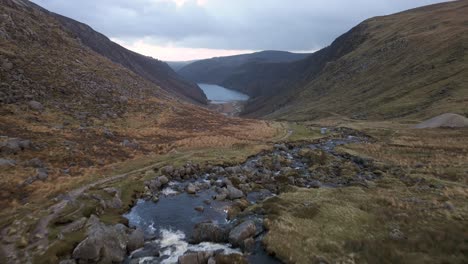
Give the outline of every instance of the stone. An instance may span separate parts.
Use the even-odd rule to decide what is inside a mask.
[[[0,143],[0,152],[6,154],[17,154],[18,152],[26,150],[31,148],[31,141],[29,140],[25,140],[17,138],[12,138]]]
[[[12,70],[13,68],[13,63],[9,62],[11,61],[5,60],[4,60],[1,66],[3,70],[8,71]]]
[[[172,175],[174,173],[174,169],[173,166],[166,166],[161,169],[162,173],[169,175]]]
[[[159,182],[164,186],[165,185],[169,182],[169,179],[165,176],[162,176],[158,177]]]
[[[178,263],[181,264],[205,264],[209,261],[207,260],[212,257],[212,253],[210,252],[189,252],[180,257],[179,256]]]
[[[252,253],[254,251],[255,247],[255,240],[251,237],[246,239],[243,241],[243,250],[246,252]]]
[[[88,220],[87,225],[87,237],[76,246],[72,254],[73,258],[80,263],[85,262],[83,263],[95,262],[104,263],[123,262],[127,253],[127,246],[128,240],[127,229],[124,225],[120,224],[112,226],[108,226],[100,222],[96,216],[92,215]]]
[[[227,255],[223,254],[219,254],[215,256],[215,258],[216,264],[246,264],[248,263],[246,258],[245,257],[245,256],[238,254],[231,254]]]
[[[128,252],[132,252],[135,250],[143,247],[145,242],[144,239],[144,232],[140,229],[136,229],[129,235],[128,240],[127,248]]]
[[[135,142],[133,142],[127,139],[126,139],[122,142],[122,146],[129,148],[136,149],[140,148],[139,147],[139,144]]]
[[[256,226],[254,222],[250,220],[247,220],[234,228],[230,231],[229,236],[229,241],[232,245],[237,246],[243,246],[243,241],[248,238],[254,236],[256,232]]]
[[[228,194],[228,198],[232,200],[239,199],[244,197],[244,193],[240,190],[234,187],[235,186],[228,185],[227,188]]]
[[[404,233],[400,230],[396,228],[390,231],[389,236],[392,240],[399,241],[397,240],[402,240],[406,239],[406,237]]]
[[[0,167],[12,167],[16,166],[16,161],[7,159],[0,158]]]
[[[323,184],[319,181],[315,180],[311,181],[309,184],[310,188],[320,188],[322,185]]]
[[[186,188],[187,193],[190,194],[196,194],[197,190],[197,188],[194,184],[190,183],[189,183]]]
[[[131,258],[133,259],[137,259],[147,257],[159,257],[161,248],[159,243],[152,241],[154,242],[145,243],[142,249],[136,251],[132,253]]]
[[[191,243],[197,244],[203,242],[224,243],[228,241],[228,231],[214,223],[206,222],[208,223],[199,223],[195,225],[191,237]]]
[[[149,187],[151,191],[156,192],[160,190],[162,186],[161,182],[157,179],[155,180],[153,180],[149,181],[148,186]]]
[[[37,168],[42,168],[44,167],[44,163],[38,158],[34,158],[30,160],[26,163],[27,166]]]
[[[199,212],[203,212],[204,211],[204,207],[202,206],[198,206],[194,208],[195,210]]]
[[[42,111],[44,110],[44,106],[39,102],[35,101],[29,101],[28,104],[29,108],[36,111]]]
[[[49,176],[48,174],[48,170],[44,168],[40,168],[36,170],[36,178],[39,180],[43,181],[47,180],[48,176]]]

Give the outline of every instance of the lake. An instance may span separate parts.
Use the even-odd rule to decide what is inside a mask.
[[[198,84],[199,86],[204,92],[209,100],[214,104],[221,104],[236,101],[247,101],[250,97],[247,95],[234,90],[228,89],[224,87],[218,85],[206,84]]]

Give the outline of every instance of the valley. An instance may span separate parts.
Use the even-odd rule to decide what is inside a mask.
[[[247,101],[249,100],[249,96],[236,91],[225,88],[221,86],[216,85],[204,84],[198,84],[203,91],[206,95],[209,103],[208,108],[215,111],[231,117],[238,116],[241,114]]]
[[[468,1],[452,1],[368,19],[341,36],[328,46],[313,53],[294,53],[273,50],[201,60],[163,62],[127,49],[85,24],[47,10],[27,0],[0,0],[0,263],[124,263],[237,264],[318,263],[466,263],[468,259],[468,107],[466,50]]]

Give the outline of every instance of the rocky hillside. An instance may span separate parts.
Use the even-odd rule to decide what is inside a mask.
[[[248,89],[241,85],[237,85],[237,83],[232,83],[232,79],[245,73],[249,73],[252,68],[255,69],[257,65],[265,63],[271,63],[275,64],[280,63],[285,63],[300,60],[310,55],[311,54],[299,54],[281,51],[264,51],[256,53],[214,58],[210,59],[197,61],[186,66],[179,70],[178,73],[187,79],[191,80],[198,83],[206,83],[222,85],[235,89],[255,97],[258,93],[252,89]],[[254,78],[261,79],[266,75],[262,75]]]
[[[468,25],[468,1],[454,1],[420,8],[392,15],[368,19],[337,39],[329,46],[300,61],[289,63],[264,63],[250,64],[230,76],[223,84],[228,87],[244,90],[255,97],[246,108],[246,115],[293,120],[307,120],[336,114],[360,119],[405,118],[425,118],[448,112],[452,112],[467,115],[468,92],[465,87],[468,81],[467,62]]]
[[[206,97],[201,89],[196,84],[182,78],[164,62],[131,51],[113,42],[101,33],[97,32],[87,25],[66,17],[45,10],[37,6],[37,8],[46,12],[57,19],[63,27],[68,32],[81,43],[94,51],[116,63],[120,64],[137,74],[153,82],[163,89],[177,96],[189,101],[206,104]]]
[[[177,148],[209,145],[214,146],[242,143],[246,140],[267,136],[272,131],[265,122],[230,119],[194,105],[178,100],[155,83],[93,51],[76,38],[57,18],[25,0],[0,0],[0,198],[2,208],[19,203],[25,203],[58,193],[70,186],[94,179],[96,171],[104,166],[147,155],[165,153]]]

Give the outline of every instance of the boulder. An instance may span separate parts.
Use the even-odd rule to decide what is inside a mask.
[[[27,140],[23,140],[18,138],[12,138],[0,143],[0,152],[6,154],[17,154],[18,152],[26,150],[31,148],[31,141]]]
[[[36,175],[35,177],[39,180],[43,181],[47,180],[48,176],[48,170],[44,168],[40,168],[36,170]]]
[[[131,252],[135,250],[143,247],[145,242],[144,239],[144,232],[140,229],[136,229],[129,235],[128,240],[127,248],[128,252]]]
[[[172,175],[174,173],[174,169],[173,166],[166,166],[162,168],[161,171],[163,173],[168,175]]]
[[[189,183],[186,188],[187,193],[192,194],[196,194],[197,190],[197,188],[194,184],[190,183]]]
[[[192,243],[197,244],[203,242],[205,242],[224,243],[228,241],[228,231],[225,229],[213,223],[200,223],[195,225],[192,233],[191,240]]]
[[[218,264],[246,264],[248,263],[246,257],[240,254],[231,254],[227,255],[223,254],[217,254],[215,258],[215,263]]]
[[[102,224],[96,216],[92,215],[88,220],[86,226],[88,227],[86,240],[85,239],[76,246],[72,254],[74,259],[81,263],[97,262],[104,263],[122,262],[125,258],[127,251],[127,246],[128,240],[127,229],[124,225],[120,224],[109,226]]]
[[[133,142],[127,139],[126,139],[120,144],[125,147],[134,149],[138,149],[139,148],[139,144],[134,141]]]
[[[232,166],[234,167],[229,167],[225,168],[225,171],[230,174],[237,174],[242,173],[242,168],[239,166]]]
[[[179,257],[178,262],[180,264],[206,264],[213,254],[210,252],[191,252],[184,254],[185,255]]]
[[[161,181],[160,183],[159,179],[155,179],[157,180],[152,180],[147,183],[149,184],[147,184],[151,191],[156,192],[160,190],[162,186]]]
[[[38,158],[34,158],[30,160],[26,163],[27,166],[37,168],[42,168],[44,167],[44,163]]]
[[[243,249],[245,252],[249,252],[250,253],[254,251],[255,249],[255,240],[251,237],[246,239],[243,242]]]
[[[240,190],[230,185],[228,185],[227,188],[228,194],[228,198],[232,200],[237,199],[243,198],[244,197],[244,193]]]
[[[40,111],[44,110],[44,106],[39,102],[35,101],[32,101],[28,102],[28,104],[29,108],[36,111]]]
[[[162,176],[158,177],[159,182],[163,185],[166,185],[169,181],[169,179],[165,176]]]
[[[199,212],[203,212],[204,211],[204,207],[202,206],[198,206],[194,208],[195,210]]]
[[[256,232],[256,226],[254,222],[250,220],[248,220],[235,227],[229,234],[229,241],[232,245],[236,246],[240,246],[243,247],[243,243],[246,239],[254,236]]]

